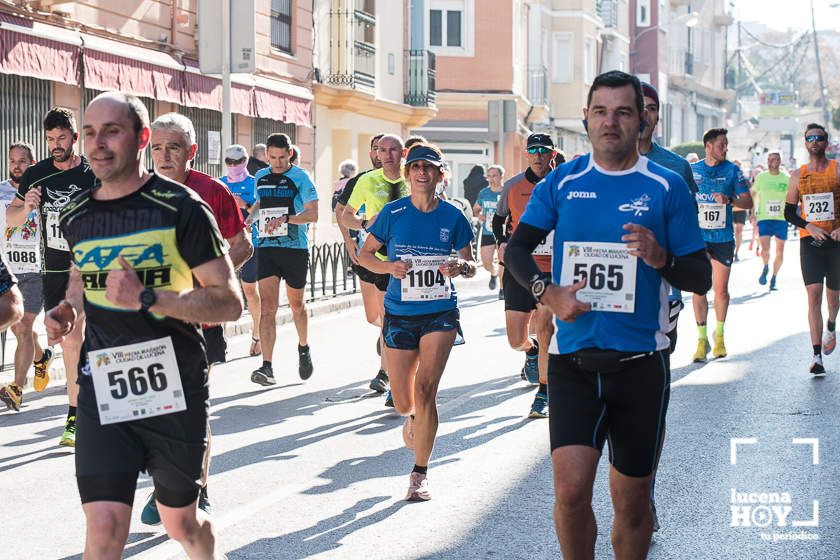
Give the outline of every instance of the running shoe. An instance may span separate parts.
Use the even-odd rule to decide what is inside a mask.
[[[693,357],[693,363],[702,363],[707,361],[707,355],[711,348],[707,338],[703,338],[698,340],[698,344],[697,349]]]
[[[69,447],[75,447],[76,431],[76,419],[75,414],[74,416],[70,416],[67,420],[64,431],[61,437],[59,444],[60,446]]]
[[[251,381],[258,384],[265,386],[276,385],[276,380],[273,374],[272,367],[263,365],[251,374]]]
[[[534,385],[539,384],[538,352],[532,355],[528,355],[526,352],[526,360],[522,372],[523,370],[524,377],[527,382]]]
[[[50,381],[49,368],[54,354],[50,348],[45,348],[41,359],[33,362],[34,368],[33,387],[37,393],[44,391]]]
[[[497,286],[497,276],[491,276],[488,286],[489,290],[495,290]]]
[[[309,345],[303,347],[298,345],[299,359],[299,375],[302,380],[306,380],[310,378],[314,370],[311,358]]]
[[[659,531],[660,527],[660,523],[658,519],[655,502],[651,499],[651,506],[653,521],[653,532]]]
[[[836,346],[836,332],[826,331],[823,337],[822,344],[822,352],[826,355],[830,355],[834,350]]]
[[[212,506],[210,502],[208,494],[206,484],[200,490],[198,501],[198,508],[205,512],[207,515],[211,515],[212,511]]]
[[[504,292],[503,288],[500,288],[498,294],[498,300],[504,300]]]
[[[150,492],[146,502],[142,510],[140,519],[143,524],[155,526],[161,524],[161,519],[157,507],[154,495],[154,491]]]
[[[716,335],[715,333],[714,338],[715,342],[713,350],[713,358],[722,358],[727,356],[727,351],[724,342],[724,337]]]
[[[393,408],[395,407],[393,399],[391,390],[389,389],[386,396],[384,404],[385,407]]]
[[[416,472],[411,472],[408,492],[406,498],[407,501],[414,502],[418,502],[427,501],[431,499],[427,475]]]
[[[402,433],[405,445],[409,449],[413,449],[414,445],[414,416],[409,414],[406,418],[403,428]]]
[[[537,392],[529,413],[529,418],[547,418],[549,413],[548,410],[548,398],[546,394],[541,392]]]
[[[826,371],[823,365],[821,356],[814,356],[809,372],[815,377],[822,377],[826,375]]]
[[[767,276],[769,272],[769,265],[765,264],[763,267],[762,272],[758,280],[759,284],[764,286],[767,282]]]
[[[388,389],[389,381],[388,374],[384,370],[380,369],[374,379],[370,382],[369,387],[372,390],[379,393],[384,393]]]
[[[776,283],[776,277],[774,276],[772,277],[771,278],[769,288],[770,291],[774,291],[777,290]]]
[[[19,411],[22,401],[22,389],[14,383],[3,386],[0,389],[0,399],[6,405],[9,410]]]

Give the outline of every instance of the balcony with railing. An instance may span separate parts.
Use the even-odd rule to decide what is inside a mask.
[[[405,75],[405,88],[404,101],[407,105],[423,107],[431,107],[435,105],[436,93],[436,61],[434,53],[424,50],[407,50],[406,54]]]
[[[688,77],[693,76],[695,70],[694,65],[694,52],[683,49],[673,49],[669,51],[669,66],[670,74],[674,76]]]
[[[372,92],[375,88],[376,51],[375,42],[375,31],[376,21],[374,0],[355,0],[351,3],[336,2],[339,6],[344,4],[344,8],[331,9],[329,14],[330,28],[330,68],[324,80],[326,84],[364,90]]]
[[[619,10],[618,0],[596,0],[596,12],[607,28],[618,28]]]

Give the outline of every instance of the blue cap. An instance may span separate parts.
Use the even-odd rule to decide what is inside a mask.
[[[438,153],[430,147],[424,146],[420,146],[410,150],[406,159],[405,164],[407,166],[416,161],[426,161],[441,168],[444,163]]]

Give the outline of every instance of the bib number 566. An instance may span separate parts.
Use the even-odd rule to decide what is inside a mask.
[[[122,370],[112,371],[107,373],[111,396],[118,400],[127,397],[129,393],[135,396],[141,396],[147,393],[149,389],[158,392],[165,390],[168,385],[162,364],[152,363],[145,370],[140,367],[132,367],[126,371]]]
[[[576,283],[582,280],[586,280],[589,288],[595,290],[601,290],[605,288],[611,291],[620,291],[624,284],[624,274],[622,269],[622,265],[606,265],[598,263],[594,263],[590,266],[584,262],[579,262],[574,264],[573,275],[573,281]]]

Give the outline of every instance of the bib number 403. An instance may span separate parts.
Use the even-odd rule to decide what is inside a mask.
[[[573,273],[573,281],[576,283],[581,280],[585,280],[589,288],[597,290],[607,289],[611,291],[621,291],[624,285],[623,265],[607,265],[600,263],[594,263],[578,262],[574,264]]]
[[[130,394],[136,396],[143,396],[150,390],[160,392],[167,388],[168,384],[163,365],[158,363],[152,363],[145,368],[133,367],[127,370],[108,371],[107,375],[111,396],[117,400],[126,398]]]

